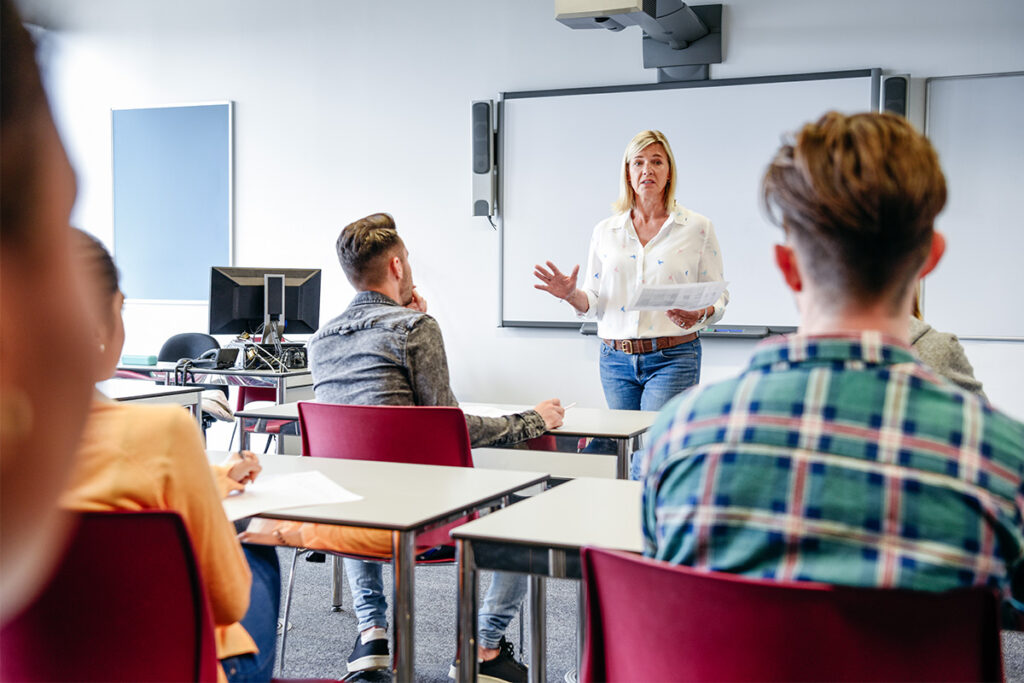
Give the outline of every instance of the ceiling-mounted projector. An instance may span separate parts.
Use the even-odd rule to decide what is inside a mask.
[[[676,80],[680,78],[707,78],[707,65],[721,62],[721,4],[690,6],[680,0],[555,0],[555,14],[558,21],[574,29],[603,29],[617,31],[631,25],[639,26],[643,32],[643,52],[645,68],[660,68],[659,80]],[[671,73],[671,67],[688,66],[692,68]],[[692,69],[693,66],[704,66],[699,72]]]

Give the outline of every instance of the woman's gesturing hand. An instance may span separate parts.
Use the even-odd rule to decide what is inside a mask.
[[[535,288],[547,292],[560,299],[568,299],[575,292],[579,265],[577,264],[570,275],[563,274],[551,261],[547,261],[547,269],[540,265],[535,265],[534,275],[544,284],[535,284]]]

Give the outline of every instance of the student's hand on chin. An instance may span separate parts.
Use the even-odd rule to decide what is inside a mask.
[[[412,294],[412,300],[405,306],[409,309],[424,313],[427,313],[427,304],[425,298],[422,297],[414,287]]]

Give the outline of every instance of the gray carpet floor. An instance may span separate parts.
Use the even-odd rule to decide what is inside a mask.
[[[354,643],[357,630],[346,580],[343,612],[333,612],[331,608],[331,565],[329,557],[327,563],[298,562],[290,617],[284,670],[278,676],[290,678],[313,677],[340,679],[346,675],[346,661]],[[416,682],[448,683],[448,672],[455,653],[456,635],[456,572],[453,564],[417,568],[415,580],[415,616]],[[547,675],[549,681],[561,681],[566,673],[575,668],[577,583],[573,581],[549,580],[547,590]],[[279,550],[282,573],[282,585],[286,585],[292,554],[290,550]],[[519,618],[510,625],[506,635],[519,657]],[[385,565],[384,581],[390,609],[391,568]],[[482,597],[490,580],[490,572],[483,572],[479,589]],[[278,637],[278,663],[282,638]],[[285,593],[282,588],[282,612]]]
[[[282,677],[295,678],[307,677],[339,679],[346,675],[345,663],[356,636],[356,623],[346,581],[343,612],[331,611],[331,563],[309,563],[300,558],[297,566],[285,665]],[[456,618],[456,575],[454,566],[443,565],[417,568],[415,581],[416,653],[416,681],[426,683],[445,683],[454,654]],[[561,681],[566,673],[576,667],[576,619],[577,583],[571,581],[549,580],[547,594],[547,679],[553,682]],[[1024,683],[1024,632],[1008,632],[1003,635],[1005,679],[1008,683]],[[519,620],[515,619],[508,630],[507,636],[519,655]],[[291,560],[291,551],[281,550],[282,582],[286,582]],[[384,567],[385,587],[391,586],[391,567]],[[489,573],[484,572],[480,588],[482,596],[490,579]],[[388,680],[388,676],[378,676],[375,680]]]

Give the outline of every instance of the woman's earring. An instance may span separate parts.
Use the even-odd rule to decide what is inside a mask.
[[[106,348],[104,343],[100,343],[99,346],[99,350],[101,353],[105,352],[105,348]]]

